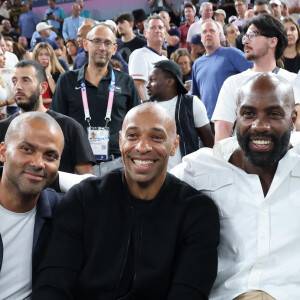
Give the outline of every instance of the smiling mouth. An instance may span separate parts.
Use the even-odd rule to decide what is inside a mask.
[[[273,144],[271,140],[265,139],[267,140],[259,139],[253,139],[250,141],[251,147],[252,149],[258,151],[267,151],[271,150]]]
[[[137,167],[142,168],[147,168],[153,165],[154,164],[154,160],[143,160],[133,159],[133,162]]]
[[[44,176],[36,174],[25,172],[26,177],[30,179],[38,181],[42,181],[44,178]]]

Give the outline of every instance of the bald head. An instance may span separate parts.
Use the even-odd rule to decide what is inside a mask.
[[[155,116],[157,118],[161,120],[161,123],[165,128],[170,136],[170,137],[175,138],[176,134],[176,125],[175,120],[172,114],[167,110],[158,104],[156,103],[150,102],[148,103],[144,103],[133,108],[129,111],[125,117],[122,128],[122,132],[124,131],[128,123],[135,119],[139,118],[146,116],[147,119],[150,119]]]
[[[114,33],[111,27],[108,25],[104,23],[99,23],[101,24],[96,25],[90,29],[88,33],[87,34],[86,38],[89,39],[90,39],[94,36],[99,32],[103,32],[105,31],[115,43],[116,39],[116,38]]]
[[[238,94],[237,102],[238,108],[245,101],[250,97],[255,94],[266,95],[275,94],[275,98],[279,105],[286,107],[292,110],[294,109],[295,103],[293,88],[288,81],[279,75],[272,73],[266,73],[268,72],[257,75],[251,78],[239,89]]]
[[[64,137],[60,126],[56,121],[56,120],[46,113],[42,112],[27,112],[21,114],[17,117],[13,119],[8,128],[5,137],[5,144],[8,145],[16,136],[20,135],[25,125],[31,123],[31,122],[38,123],[45,125],[49,128],[49,131],[54,131],[57,136],[57,140],[62,140],[62,144],[64,144]]]

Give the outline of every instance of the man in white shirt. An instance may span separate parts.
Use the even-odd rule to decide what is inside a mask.
[[[12,121],[6,133],[5,140],[0,146],[0,160],[4,163],[4,167],[0,169],[0,282],[0,299],[30,299],[31,292],[32,256],[38,253],[37,248],[44,250],[40,239],[37,247],[36,247],[40,232],[45,223],[52,217],[52,207],[60,201],[58,194],[52,190],[45,188],[51,184],[57,173],[61,155],[64,145],[64,138],[59,124],[47,114],[40,112],[23,113]],[[29,77],[25,77],[26,85],[30,87],[33,83]],[[44,84],[40,84],[40,88],[44,89]]]
[[[7,68],[14,68],[14,66],[18,63],[18,59],[16,55],[15,54],[8,51],[6,51],[6,47],[4,38],[1,33],[0,36],[0,46],[4,54],[6,59],[5,66]]]
[[[211,120],[215,123],[215,142],[230,136],[235,121],[236,103],[236,93],[239,87],[250,78],[261,72],[272,72],[277,73],[285,78],[293,85],[296,75],[283,69],[276,67],[276,60],[281,57],[287,45],[288,40],[285,28],[280,21],[269,15],[265,14],[260,14],[260,15],[249,20],[243,27],[244,37],[243,36],[244,51],[246,55],[246,59],[254,61],[254,67],[236,75],[234,75],[226,79],[220,91],[215,109]],[[297,104],[300,100],[298,94],[295,89],[295,98]]]
[[[128,65],[129,69],[129,74],[133,79],[135,83],[139,93],[141,100],[147,100],[147,94],[146,87],[148,83],[148,77],[150,72],[153,68],[153,64],[161,60],[165,60],[168,58],[162,54],[162,47],[164,39],[165,29],[163,22],[161,18],[158,14],[153,14],[145,21],[144,26],[144,34],[147,40],[147,46],[145,46],[132,52],[130,56]]]
[[[237,136],[223,140],[216,144],[213,149],[203,148],[183,158],[183,163],[174,168],[171,173],[210,196],[218,207],[220,216],[221,236],[219,250],[218,275],[210,296],[212,300],[244,299],[259,300],[279,300],[298,299],[300,294],[300,279],[299,275],[300,263],[300,224],[299,220],[300,208],[299,194],[300,190],[300,147],[292,148],[289,142],[291,132],[295,124],[297,114],[294,108],[294,99],[292,86],[281,76],[270,73],[263,73],[249,79],[240,89],[238,95],[237,120]]]
[[[201,5],[200,9],[201,15],[201,19],[191,25],[188,31],[187,37],[186,42],[187,40],[188,49],[192,48],[191,47],[191,41],[194,35],[199,34],[200,34],[203,21],[207,19],[212,19],[213,15],[213,8],[212,3],[208,2],[203,2]],[[225,42],[226,40],[224,34],[222,25],[219,23],[217,23],[219,30],[221,34],[220,39],[221,43],[225,46]]]

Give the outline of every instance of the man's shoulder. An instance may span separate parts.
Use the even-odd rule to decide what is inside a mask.
[[[63,198],[63,194],[61,193],[59,193],[54,190],[50,188],[46,188],[41,192],[38,202],[39,200],[38,204],[37,209],[41,211],[41,209],[44,214],[47,214],[47,210],[49,210],[49,208],[52,212],[53,207],[59,203],[62,199]]]
[[[75,127],[79,129],[83,128],[82,127],[75,119],[60,113],[53,110],[47,110],[47,112],[46,113],[50,115],[52,117],[58,122],[62,129],[65,127],[64,125]]]
[[[295,79],[297,76],[297,74],[284,69],[280,68],[278,73],[277,74],[283,77],[288,81],[291,83],[293,83]]]
[[[4,138],[7,130],[9,126],[13,119],[19,115],[20,114],[16,113],[12,115],[7,118],[0,121],[0,142],[4,141]]]

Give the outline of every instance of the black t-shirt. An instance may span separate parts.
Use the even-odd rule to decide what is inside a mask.
[[[118,49],[118,51],[126,62],[128,63],[130,54],[135,50],[143,47],[148,44],[147,43],[147,42],[139,37],[136,36],[134,39],[128,42],[122,42],[122,40],[121,39],[117,39]]]
[[[71,71],[61,74],[58,80],[50,108],[53,110],[73,118],[82,125],[86,131],[88,125],[85,119],[81,93],[81,82],[84,78],[85,69],[87,65],[79,69]],[[114,70],[116,81],[111,120],[108,124],[110,130],[109,153],[120,156],[118,133],[121,129],[124,117],[129,110],[140,103],[140,98],[136,87],[131,76],[119,71]],[[109,63],[109,73],[102,79],[97,87],[85,80],[90,115],[92,119],[90,123],[92,127],[104,127],[106,124],[104,119],[106,114],[109,92],[109,87],[111,80],[111,72],[112,68]]]
[[[284,57],[283,60],[284,65],[284,69],[297,74],[300,69],[300,55],[298,55],[294,58],[288,58]]]
[[[20,35],[16,32],[14,31],[8,32],[10,33],[6,33],[3,31],[0,33],[5,37],[10,37],[14,40],[12,41],[18,42],[18,39]]]
[[[64,172],[75,173],[75,166],[79,164],[89,162],[95,164],[95,159],[92,150],[85,132],[81,125],[73,119],[58,113],[54,111],[48,110],[46,113],[48,114],[56,120],[60,126],[64,135],[65,140],[65,144],[63,152],[61,158],[59,170]],[[8,127],[12,120],[20,114],[16,113],[6,119],[0,121],[0,142],[4,141],[5,135]]]

